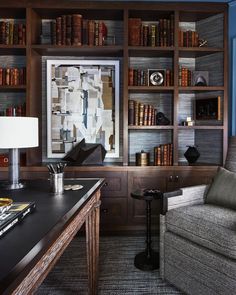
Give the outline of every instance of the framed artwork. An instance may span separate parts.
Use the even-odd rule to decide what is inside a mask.
[[[196,99],[195,108],[195,119],[198,120],[221,120],[221,97],[220,96],[212,98]]]
[[[99,143],[103,145],[107,152],[106,157],[111,158],[119,157],[119,61],[115,60],[47,60],[47,158],[61,158],[79,142],[83,139],[88,143]]]

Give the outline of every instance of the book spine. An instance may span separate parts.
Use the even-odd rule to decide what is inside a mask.
[[[95,42],[94,44],[95,39],[94,41],[95,29],[95,25],[94,20],[89,20],[88,29],[88,45],[90,46],[94,46]]]
[[[72,45],[82,46],[82,15],[78,14],[73,14],[72,17]]]
[[[23,25],[24,24],[20,23],[18,25],[18,43],[19,45],[23,45]]]
[[[72,33],[72,16],[70,15],[66,15],[66,25],[65,44],[67,45],[71,45]]]
[[[140,46],[141,34],[141,19],[139,18],[129,18],[128,23],[128,30],[129,28],[128,37],[128,41],[130,46]]]
[[[9,24],[9,45],[13,45],[14,44],[13,41],[14,28],[14,24],[15,23],[11,22]]]
[[[9,45],[10,37],[10,32],[9,29],[10,31],[9,22],[5,22],[5,44],[8,45]],[[19,42],[15,43],[18,44],[18,43]]]
[[[57,36],[56,29],[56,20],[55,22],[54,20],[50,22],[51,36],[51,43],[52,45],[56,45],[57,43],[56,39],[57,40],[56,34]]]
[[[67,30],[66,25],[66,15],[62,15],[61,20],[62,18],[61,33],[61,39],[62,45],[66,45],[66,28]]]
[[[129,68],[128,77],[129,78],[128,83],[129,86],[134,86],[134,70],[131,68]]]
[[[84,19],[83,18],[82,27],[82,41],[83,45],[88,45],[88,20]]]
[[[56,20],[56,44],[58,45],[62,45],[62,19],[61,17],[57,17]]]
[[[134,100],[129,100],[128,105],[128,124],[132,126],[133,124],[134,126]]]
[[[5,28],[6,24],[5,21],[1,21],[0,24],[0,44],[5,44],[5,30],[6,32]]]

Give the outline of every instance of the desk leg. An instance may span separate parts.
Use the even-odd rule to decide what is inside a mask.
[[[98,292],[98,269],[99,247],[99,233],[100,211],[100,192],[97,192],[95,198],[96,196],[96,202],[94,206],[94,207],[89,214],[86,219],[86,239],[87,257],[88,277],[89,291],[89,295],[96,295]]]

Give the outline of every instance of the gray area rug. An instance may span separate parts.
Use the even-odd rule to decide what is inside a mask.
[[[128,237],[120,236],[112,237],[100,237],[99,295],[137,295],[145,294],[152,295],[156,294],[177,295],[183,294],[172,286],[160,279],[159,270],[145,272],[135,268],[133,263],[135,254],[139,253],[145,249],[145,237]],[[76,237],[71,243],[58,262],[35,294],[40,295],[60,295],[79,294],[84,295],[88,294],[87,289],[87,280],[86,257],[85,238],[80,237]],[[157,240],[153,241],[153,249],[158,249]]]

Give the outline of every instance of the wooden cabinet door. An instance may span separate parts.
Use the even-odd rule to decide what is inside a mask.
[[[128,222],[133,225],[137,224],[141,224],[145,226],[146,218],[146,202],[143,200],[138,200],[131,197],[131,192],[136,190],[145,188],[150,189],[158,189],[162,191],[166,191],[166,185],[168,176],[168,172],[166,170],[160,171],[152,171],[147,171],[128,172]],[[152,217],[152,225],[156,225],[159,223],[160,203],[159,199],[154,201],[153,200],[151,205]]]

